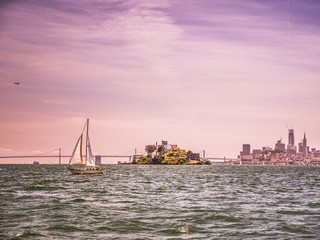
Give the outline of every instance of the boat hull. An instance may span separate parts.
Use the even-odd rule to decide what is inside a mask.
[[[106,172],[106,168],[99,168],[101,167],[97,168],[72,168],[68,167],[68,170],[74,175],[87,175],[100,174],[104,174]]]

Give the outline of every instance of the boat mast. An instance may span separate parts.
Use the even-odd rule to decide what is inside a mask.
[[[86,165],[88,161],[88,139],[89,125],[89,119],[87,119],[87,126],[86,141]]]

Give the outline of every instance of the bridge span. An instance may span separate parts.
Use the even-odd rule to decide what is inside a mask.
[[[58,159],[58,163],[61,163],[61,159],[64,158],[69,158],[72,156],[70,155],[63,155],[57,154],[55,155],[25,155],[7,156],[0,156],[0,159],[10,159],[29,158],[56,158]],[[110,155],[104,154],[102,155],[94,155],[94,157],[99,156],[102,158],[127,158],[129,163],[132,161],[133,157],[133,155]],[[208,157],[204,158],[207,159],[211,161],[212,162],[223,162],[221,161],[227,162],[234,161],[238,160],[236,158],[232,158],[224,157],[223,158],[219,157]]]

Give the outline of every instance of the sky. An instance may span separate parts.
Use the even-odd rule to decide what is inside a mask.
[[[296,143],[300,142],[305,132],[310,147],[320,149],[320,1],[316,0],[115,0],[4,0],[0,4],[0,156],[27,155],[41,154],[61,148],[63,154],[71,154],[87,118],[90,118],[90,136],[94,154],[133,154],[135,148],[142,154],[146,145],[166,140],[184,149],[200,152],[205,149],[207,157],[237,157],[244,143],[251,144],[252,149],[268,146],[273,147],[278,139],[288,144],[288,128],[294,127]],[[0,159],[0,163],[18,163],[32,161],[24,159]],[[43,160],[48,163],[54,160]]]

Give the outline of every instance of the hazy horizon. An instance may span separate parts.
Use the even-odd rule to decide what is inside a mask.
[[[142,154],[146,145],[165,140],[182,148],[196,152],[206,151],[209,157],[236,157],[242,149],[242,144],[247,143],[254,149],[273,145],[281,138],[286,145],[288,141],[287,125],[294,128],[296,146],[306,132],[309,147],[320,149],[320,96],[319,92],[320,86],[320,2],[315,0],[298,1],[294,0],[273,1],[231,0],[198,0],[173,1],[139,0],[78,0],[54,0],[50,1],[30,0],[0,2],[0,105],[2,114],[0,120],[0,156],[38,154],[61,148],[64,155],[71,154],[86,118],[90,118],[90,135],[94,154],[114,154],[133,153],[135,148]],[[1,164],[8,159],[0,159]]]

